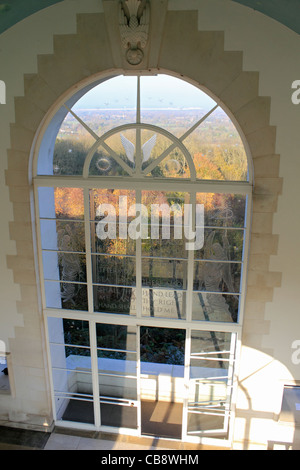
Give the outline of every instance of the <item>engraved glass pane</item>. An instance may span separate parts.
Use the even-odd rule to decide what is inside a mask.
[[[178,289],[187,289],[187,262],[183,261],[175,260],[162,260],[150,258],[148,259],[142,259],[142,286],[153,287],[162,287]]]
[[[199,321],[207,321],[236,322],[238,321],[239,303],[240,297],[239,295],[217,294],[201,292],[194,292],[192,300],[192,320]]]
[[[193,289],[197,291],[240,293],[241,269],[241,263],[234,263],[210,262],[194,261],[194,278]]]
[[[80,255],[73,253],[63,252],[43,251],[42,256],[43,256],[43,260],[44,280],[58,280],[72,282],[86,282],[86,259],[84,255]]]
[[[147,317],[161,318],[180,319],[186,319],[186,291],[180,290],[158,289],[148,289],[142,288],[142,316]]]
[[[233,261],[243,261],[244,237],[244,230],[232,229],[218,229],[204,228],[204,242],[202,250],[195,250],[194,255],[195,259],[206,259],[204,260],[215,259]]]
[[[134,286],[136,283],[136,262],[135,258],[126,257],[108,256],[92,256],[93,282],[99,284],[121,285],[126,286]]]
[[[87,291],[87,285],[77,283],[65,282],[45,281],[44,285],[45,287],[46,307],[49,308],[67,309],[74,310],[88,310]]]
[[[41,219],[40,222],[41,233],[42,249],[47,250],[51,250],[81,252],[85,252],[84,223],[82,222],[67,221]]]
[[[125,129],[120,133],[114,134],[105,140],[105,144],[107,144],[113,152],[117,155],[131,168],[135,168],[136,164],[136,158],[138,150],[136,147],[136,129]]]
[[[136,315],[135,304],[135,297],[134,290],[130,288],[117,287],[111,286],[99,286],[95,285],[94,288],[94,308],[96,312],[110,313],[130,315]]]

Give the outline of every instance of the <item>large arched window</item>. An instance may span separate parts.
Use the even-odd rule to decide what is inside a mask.
[[[244,144],[234,124],[216,101],[194,86],[182,80],[165,75],[152,76],[117,76],[93,87],[79,99],[75,97],[60,108],[44,134],[34,172],[34,182],[39,228],[38,232],[43,310],[46,317],[52,375],[53,405],[57,424],[83,426],[114,431],[196,440],[205,436],[229,439],[234,386],[236,350],[241,329],[245,287],[249,212],[251,193],[251,176]],[[163,419],[164,413],[173,419]]]

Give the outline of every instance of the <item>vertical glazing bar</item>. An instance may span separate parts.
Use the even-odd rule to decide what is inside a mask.
[[[250,234],[250,230],[252,213],[252,194],[248,194],[246,197],[245,220],[244,227],[245,225],[244,236],[245,237],[244,242],[242,260],[243,260],[242,265],[242,275],[240,285],[240,291],[241,293],[239,303],[239,310],[238,323],[242,324],[243,322],[245,301],[247,284],[248,259],[249,259]]]
[[[187,321],[192,321],[192,311],[193,289],[194,263],[194,250],[190,249],[189,248],[187,256],[188,255],[187,273],[188,277],[187,290],[187,316],[186,314]],[[192,230],[196,231],[195,230],[196,221],[195,223],[196,211],[196,192],[194,191],[190,193],[189,206],[189,210],[190,212],[189,217],[192,217]],[[192,243],[186,239],[185,242],[187,244]]]
[[[235,416],[236,399],[238,384],[238,360],[240,352],[241,341],[240,336],[240,332],[236,333],[232,333],[231,350],[230,358],[232,359],[231,364],[231,385],[230,408],[230,414],[228,426],[228,439],[231,443],[233,439],[234,425],[233,427]]]
[[[137,318],[141,318],[142,314],[142,237],[142,228],[140,225],[140,236],[137,237],[136,242],[136,314]],[[137,208],[141,207],[141,203],[142,195],[140,190],[136,190],[136,202]]]
[[[230,360],[228,370],[227,392],[227,394],[225,406],[224,429],[226,431],[228,431],[230,416],[232,395],[233,379],[234,364],[235,354],[236,334],[235,336],[234,332],[231,336],[230,351]]]
[[[46,351],[47,353],[49,376],[51,395],[51,396],[53,415],[54,422],[58,421],[57,420],[57,413],[55,401],[54,390],[52,363],[51,350],[50,345],[49,332],[48,317],[45,316],[44,320],[45,332]]]
[[[136,345],[137,371],[136,369],[137,377],[137,428],[138,436],[141,436],[142,429],[141,428],[141,375],[141,371],[140,350],[140,326],[136,326]]]
[[[94,411],[94,421],[96,429],[100,429],[101,423],[100,397],[99,390],[98,366],[97,348],[96,325],[96,321],[90,321],[89,324],[90,346],[91,359],[92,373],[93,395]]]
[[[91,237],[90,214],[90,207],[89,192],[90,192],[89,188],[84,188],[84,216],[85,234],[86,256],[86,269],[87,283],[88,305],[88,309],[89,313],[94,313],[93,294],[93,290],[92,267],[91,244]]]
[[[136,167],[136,175],[141,177],[142,159],[141,136],[141,130],[139,126],[138,126],[136,130],[136,159],[135,163]],[[140,124],[140,119],[141,115],[140,104],[141,104],[140,99],[140,78],[138,75],[137,80],[137,109],[136,118],[137,124]]]
[[[186,440],[187,436],[188,412],[189,387],[190,369],[190,364],[191,342],[191,329],[187,327],[186,332],[185,346],[184,367],[184,392],[183,405],[182,428],[182,440]]]
[[[39,273],[39,277],[41,289],[41,298],[42,308],[45,309],[46,307],[46,297],[45,293],[44,274],[43,258],[42,251],[41,229],[40,220],[39,202],[38,191],[38,185],[34,180],[34,192],[35,214],[37,223],[36,228],[36,233],[37,245],[38,249],[37,251],[38,255]]]

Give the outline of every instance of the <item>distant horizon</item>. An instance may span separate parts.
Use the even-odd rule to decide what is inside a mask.
[[[156,76],[142,76],[140,80],[141,86],[141,110],[151,109],[154,110],[211,109],[217,104],[213,99],[200,89],[183,80],[166,75],[158,75]],[[75,110],[79,109],[86,110],[96,110],[100,109],[105,110],[109,109],[114,110],[128,110],[136,108],[137,100],[137,77],[133,76],[125,76],[121,75],[107,80],[96,86],[79,99],[72,108]],[[95,103],[99,104],[95,108]]]
[[[166,110],[173,111],[186,111],[201,110],[208,109],[210,108],[198,107],[194,107],[176,108],[170,107],[162,108],[158,108],[154,107],[156,108],[143,108],[142,107],[141,112],[146,111],[168,111]],[[98,108],[83,108],[79,107],[81,108],[76,108],[76,110],[83,111],[100,111],[98,110],[105,111],[136,111],[136,108],[102,108],[104,107]]]

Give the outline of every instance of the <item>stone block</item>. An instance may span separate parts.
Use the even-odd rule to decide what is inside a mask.
[[[275,178],[279,176],[280,160],[280,155],[267,155],[253,158],[253,163],[255,175],[256,178]]]
[[[235,112],[235,116],[245,135],[247,135],[261,128],[264,128],[269,125],[270,115],[270,103],[271,101],[269,97],[255,97],[253,100],[247,103]]]
[[[234,113],[241,108],[258,97],[259,83],[259,76],[258,72],[250,72],[242,71],[220,94],[220,98],[223,103]]]
[[[268,127],[261,128],[257,130],[246,135],[247,139],[253,158],[260,156],[268,155],[276,153],[276,126],[266,126]]]

